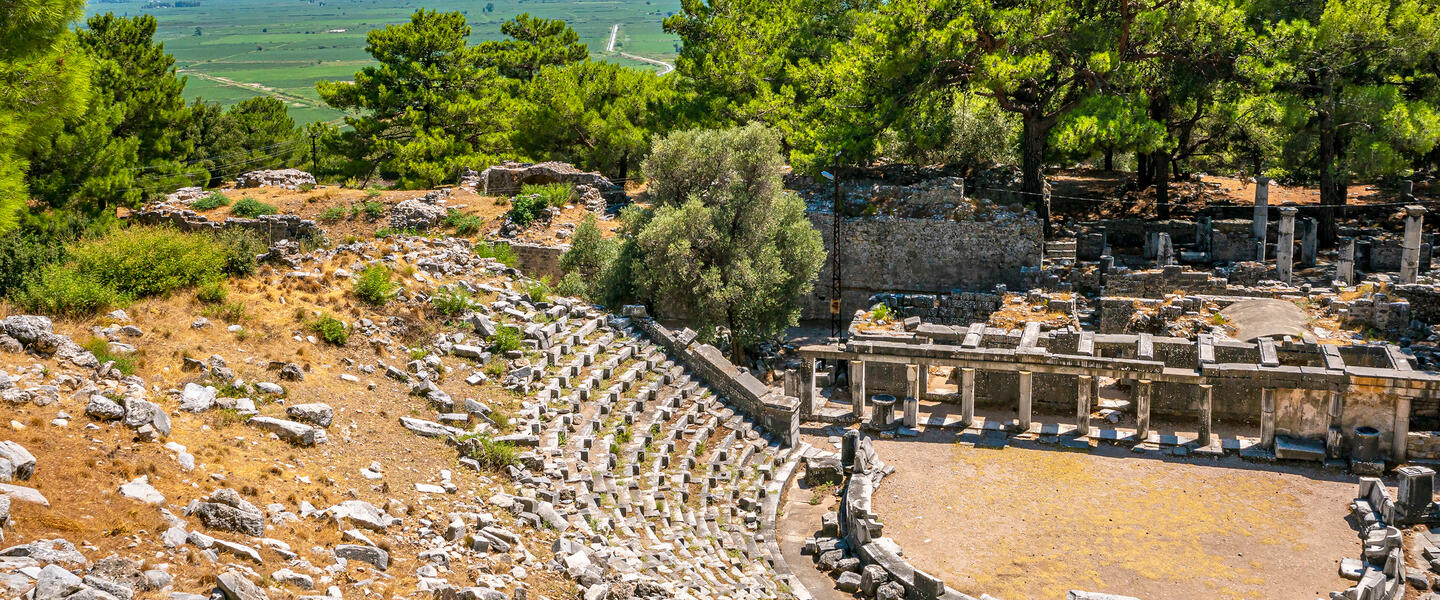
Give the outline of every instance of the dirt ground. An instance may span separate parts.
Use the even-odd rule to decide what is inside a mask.
[[[1133,455],[1126,449],[1104,446],[1091,453],[1066,452],[1047,446],[1013,446],[990,450],[953,442],[954,433],[931,430],[918,439],[875,440],[880,458],[897,469],[874,494],[874,509],[885,522],[885,535],[895,539],[913,564],[943,578],[949,586],[977,597],[983,592],[1001,598],[1062,598],[1069,589],[1126,594],[1143,598],[1311,599],[1351,585],[1336,575],[1339,559],[1359,555],[1360,541],[1347,519],[1346,504],[1356,493],[1353,477],[1306,467],[1259,465],[1233,458],[1163,459]]]

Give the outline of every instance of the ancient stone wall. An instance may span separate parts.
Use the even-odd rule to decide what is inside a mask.
[[[739,370],[726,359],[720,350],[708,344],[695,343],[695,332],[688,330],[672,331],[652,319],[641,317],[632,322],[654,342],[664,348],[682,364],[695,371],[705,382],[771,434],[788,446],[796,445],[799,439],[799,400],[768,387],[748,372]]]
[[[1026,271],[1040,265],[1043,246],[1040,222],[1028,214],[1024,217],[1007,212],[1008,218],[991,221],[957,221],[932,219],[876,218],[853,218],[843,223],[841,252],[843,283],[841,315],[864,307],[872,295],[879,293],[948,293],[954,290],[989,290],[999,283],[1018,288],[1026,287],[1030,273]],[[815,288],[803,304],[803,318],[827,318],[829,314],[831,272],[828,257],[816,281]],[[827,253],[834,251],[832,236],[833,214],[813,212],[808,217],[822,236]]]
[[[292,215],[264,215],[254,219],[230,218],[224,221],[212,221],[192,211],[161,208],[154,210],[143,210],[133,213],[128,219],[132,224],[172,227],[181,231],[205,231],[218,232],[226,229],[237,228],[253,232],[271,244],[282,240],[301,241],[314,241],[324,239],[324,233],[315,222]]]
[[[518,269],[527,276],[537,280],[543,277],[549,277],[552,284],[558,283],[564,274],[560,266],[560,259],[569,249],[569,245],[559,245],[553,246],[519,242],[507,242],[518,259]]]

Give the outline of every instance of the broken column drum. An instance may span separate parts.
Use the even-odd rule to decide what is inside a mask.
[[[896,399],[893,395],[887,394],[877,394],[870,398],[872,408],[870,425],[875,428],[880,429],[887,428],[893,420],[893,409]]]
[[[1405,207],[1404,232],[1400,272],[1401,283],[1415,283],[1419,268],[1423,219],[1426,209],[1418,205],[1409,205]]]
[[[1276,278],[1282,282],[1290,283],[1293,271],[1293,260],[1295,219],[1298,209],[1290,206],[1284,206],[1279,208],[1280,217],[1279,232],[1276,248]]]

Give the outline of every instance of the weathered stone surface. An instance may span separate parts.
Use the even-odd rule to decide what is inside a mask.
[[[306,590],[314,589],[314,581],[311,576],[295,572],[288,568],[284,568],[272,573],[270,578],[279,583],[289,585]]]
[[[904,587],[898,582],[891,581],[881,585],[877,589],[876,596],[876,600],[902,600],[905,595]]]
[[[549,162],[534,164],[510,162],[492,166],[480,173],[477,188],[486,195],[515,195],[526,184],[568,183],[575,185],[585,185],[593,187],[612,203],[623,202],[626,198],[623,189],[599,173],[585,172],[565,163]]]
[[[436,226],[445,218],[447,211],[445,207],[436,204],[428,203],[421,199],[409,199],[399,203],[391,209],[389,221],[391,227],[400,230],[411,229],[424,231]]]
[[[407,417],[399,417],[400,423],[407,429],[421,436],[441,438],[464,433],[460,430],[430,421]]]
[[[36,466],[36,458],[22,446],[12,441],[0,441],[0,459],[8,462],[13,469],[14,477],[23,480],[28,480],[33,476]]]
[[[62,565],[83,567],[89,562],[69,541],[62,539],[51,539],[49,540],[39,540],[30,543],[8,548],[0,552],[0,556],[13,557],[27,557],[33,559],[42,564],[56,563]]]
[[[228,600],[269,600],[268,596],[264,590],[237,572],[232,571],[219,575],[216,579],[217,586]]]
[[[84,585],[81,579],[59,565],[51,564],[40,569],[32,596],[33,600],[60,600],[80,590]]]
[[[226,488],[215,491],[205,502],[192,502],[190,513],[198,516],[206,527],[258,537],[264,535],[265,523],[263,514],[257,507],[245,500],[233,489]]]
[[[142,476],[120,486],[119,492],[122,496],[143,502],[148,504],[159,505],[165,503],[165,498],[161,493],[148,483],[148,475],[142,475]]]
[[[298,169],[279,169],[277,170],[260,170],[243,173],[236,177],[236,187],[241,188],[270,187],[279,187],[287,189],[297,189],[303,185],[316,185],[316,180],[312,174]]]
[[[281,439],[299,446],[312,446],[318,443],[323,443],[324,437],[323,431],[306,424],[269,417],[256,416],[249,419],[248,424],[262,430],[275,434]]]
[[[37,490],[27,487],[9,484],[0,483],[0,493],[16,501],[26,502],[48,507],[50,504],[47,498]]]
[[[213,386],[203,386],[193,383],[187,383],[182,392],[180,410],[197,413],[210,409],[215,403],[217,391]]]
[[[838,456],[814,456],[804,458],[805,470],[804,480],[807,486],[814,487],[827,484],[838,485],[843,481],[843,469]]]
[[[98,420],[112,421],[122,419],[125,415],[125,409],[117,403],[107,397],[97,394],[92,394],[86,408],[86,414],[91,417]]]
[[[26,315],[13,315],[0,320],[0,328],[7,335],[27,346],[36,342],[46,335],[53,333],[53,325],[50,319],[42,316]]]
[[[357,560],[368,563],[383,571],[388,569],[390,559],[388,553],[383,549],[372,546],[348,544],[342,544],[335,547],[334,552],[337,557],[344,558],[348,560]]]
[[[367,502],[360,500],[349,500],[331,507],[329,513],[332,519],[342,526],[346,523],[366,529],[379,532],[384,532],[391,522],[391,518],[378,508]]]
[[[330,405],[323,403],[294,404],[286,409],[286,414],[295,420],[327,429],[333,421],[334,411]]]
[[[854,593],[860,591],[861,576],[854,572],[847,571],[841,574],[837,580],[836,584],[836,588],[847,593]]]

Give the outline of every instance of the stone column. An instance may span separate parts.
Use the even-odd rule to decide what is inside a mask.
[[[907,389],[906,396],[919,398],[920,394],[920,386],[919,382],[920,374],[920,369],[919,365],[911,364],[906,366]]]
[[[1257,177],[1254,201],[1254,209],[1252,225],[1252,238],[1259,241],[1263,245],[1266,239],[1266,231],[1268,223],[1268,200],[1270,179],[1265,177]],[[1259,259],[1264,261],[1263,256]]]
[[[971,368],[960,368],[960,388],[962,400],[962,413],[961,420],[963,425],[967,427],[974,423],[975,394],[975,369]]]
[[[1335,280],[1341,282],[1345,285],[1353,285],[1355,279],[1354,275],[1355,261],[1355,239],[1351,237],[1339,237],[1338,254],[1336,269]]]
[[[1018,407],[1017,411],[1018,427],[1021,432],[1027,432],[1030,428],[1032,420],[1032,373],[1028,371],[1018,371]]]
[[[1136,380],[1135,385],[1135,400],[1137,424],[1136,439],[1142,442],[1148,438],[1150,431],[1150,404],[1151,382],[1147,380]]]
[[[1424,207],[1417,205],[1406,205],[1405,210],[1404,233],[1400,273],[1401,283],[1415,283],[1418,272],[1420,255],[1423,216],[1426,211]]]
[[[919,400],[916,398],[904,398],[903,413],[903,422],[906,427],[913,428],[918,427],[918,408]]]
[[[1198,384],[1196,388],[1199,404],[1199,418],[1197,443],[1202,447],[1210,446],[1212,439],[1213,393],[1213,386],[1209,384]]]
[[[1261,402],[1261,422],[1260,445],[1263,449],[1274,450],[1275,444],[1275,409],[1274,390],[1270,388],[1263,388]]]
[[[1080,374],[1077,378],[1076,434],[1080,436],[1089,435],[1089,425],[1091,409],[1091,389],[1093,376]]]
[[[850,360],[850,374],[849,372],[852,412],[853,416],[859,419],[864,419],[866,405],[868,397],[866,387],[865,361],[859,360]]]
[[[1339,390],[1333,390],[1330,395],[1327,412],[1329,423],[1326,438],[1326,458],[1337,459],[1343,457],[1343,428],[1342,424],[1343,408],[1343,392]]]
[[[914,395],[918,399],[923,399],[928,393],[929,363],[919,363],[918,368],[918,394]]]
[[[1295,207],[1285,206],[1279,208],[1280,217],[1279,232],[1276,250],[1276,276],[1278,280],[1287,283],[1291,281],[1293,269],[1293,259],[1295,216],[1298,211]]]
[[[1318,226],[1317,221],[1313,218],[1304,218],[1299,221],[1302,234],[1300,265],[1305,268],[1310,268],[1315,266],[1317,261],[1318,243]]]
[[[1411,406],[1411,398],[1407,396],[1398,396],[1396,400],[1393,429],[1394,437],[1392,441],[1392,456],[1394,461],[1402,463],[1407,460],[1408,452],[1407,444]]]
[[[1173,245],[1170,235],[1164,232],[1160,232],[1157,236],[1156,258],[1158,266],[1166,266],[1174,264],[1175,257]]]

